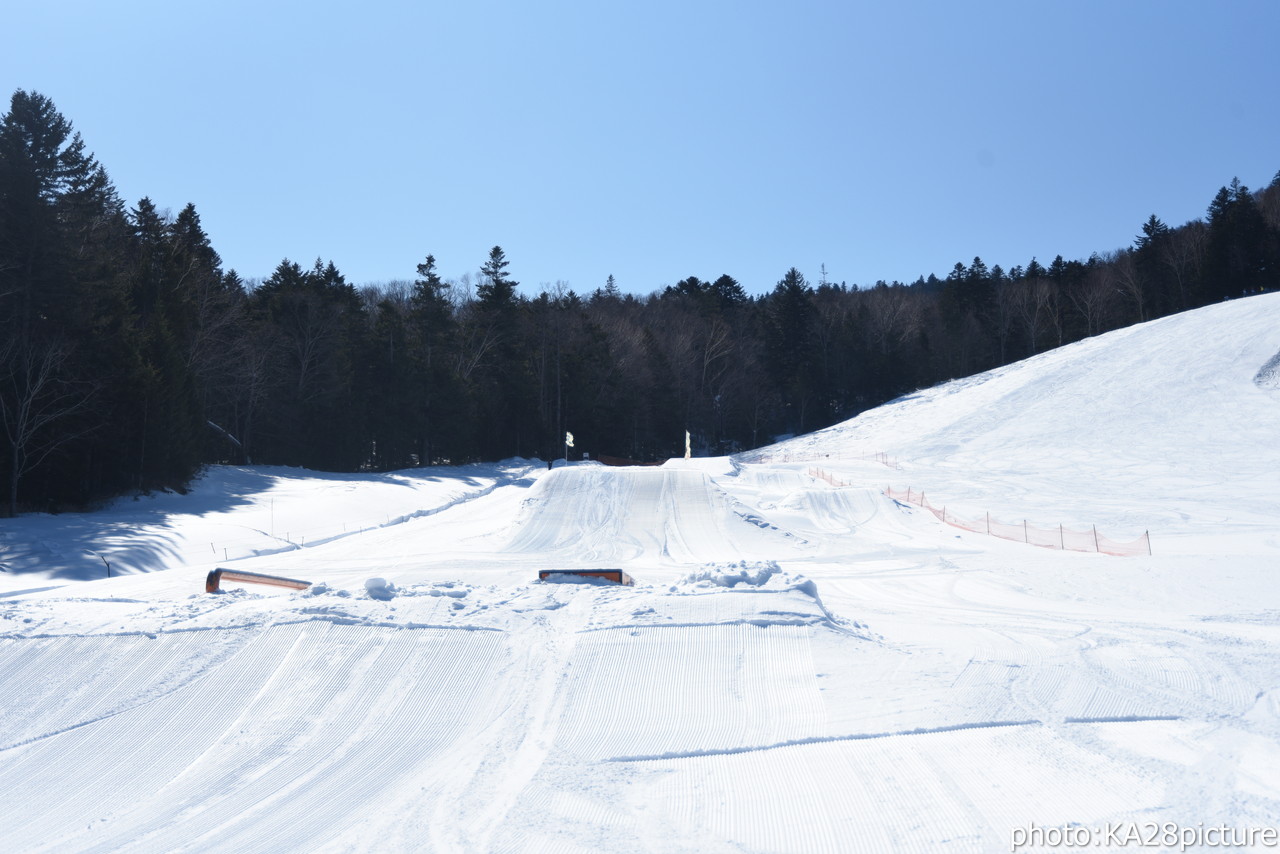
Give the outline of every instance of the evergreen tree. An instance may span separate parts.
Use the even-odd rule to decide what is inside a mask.
[[[456,361],[451,358],[457,327],[448,286],[437,274],[435,257],[429,254],[423,263],[419,264],[409,303],[409,334],[417,375],[411,386],[418,398],[413,421],[417,431],[416,453],[421,464],[432,464],[438,460],[458,458],[463,452],[462,436],[466,435],[470,417],[454,368]]]
[[[84,439],[107,420],[95,378],[101,359],[92,346],[95,324],[91,287],[112,275],[112,255],[124,236],[120,201],[107,176],[68,121],[45,96],[18,89],[0,123],[0,425],[7,452],[0,456],[0,475],[8,486],[8,513],[14,513],[23,497],[22,482],[47,500],[70,499],[99,484],[75,462],[85,462]]]
[[[1185,296],[1179,293],[1177,285],[1170,274],[1167,263],[1168,244],[1170,239],[1170,231],[1167,225],[1153,213],[1143,225],[1141,232],[1134,240],[1135,262],[1148,291],[1152,312],[1157,316],[1186,308]]]
[[[448,286],[437,273],[435,256],[429,254],[423,263],[419,264],[410,299],[410,315],[421,343],[424,366],[430,368],[433,361],[433,351],[438,350],[446,339],[453,324],[452,308],[448,294]]]
[[[718,308],[722,313],[743,305],[748,301],[747,294],[738,281],[727,274],[723,274],[710,285],[718,303]]]
[[[770,369],[781,396],[787,429],[792,432],[802,432],[808,429],[817,391],[817,374],[814,347],[814,329],[815,313],[812,301],[812,290],[802,274],[794,267],[788,270],[768,298],[766,337],[766,352]]]
[[[474,435],[481,457],[490,459],[533,454],[544,429],[538,422],[527,349],[521,347],[520,320],[521,303],[516,293],[517,282],[507,272],[509,262],[500,246],[494,246],[481,270],[481,280],[477,288],[472,331],[476,339],[477,369],[471,374],[469,391],[476,409],[478,423]]]
[[[131,213],[133,229],[128,267],[132,273],[125,286],[128,313],[126,322],[120,324],[114,347],[123,369],[114,375],[113,398],[123,403],[109,427],[124,452],[117,456],[124,474],[138,489],[181,488],[197,470],[204,439],[196,388],[189,364],[189,341],[195,324],[193,310],[170,225],[147,197],[142,199]]]
[[[363,392],[354,383],[355,369],[366,328],[364,306],[355,290],[331,262],[323,266],[319,258],[308,272],[286,258],[252,296],[251,305],[256,322],[264,327],[269,343],[269,393],[252,432],[243,438],[255,457],[272,462],[334,470],[352,470],[367,460],[370,449],[361,436],[361,419],[366,410]]]
[[[1270,283],[1280,259],[1272,257],[1267,226],[1251,192],[1237,178],[1227,187],[1221,188],[1210,205],[1208,212],[1208,231],[1204,272],[1206,294],[1210,299],[1229,298],[1261,289]]]
[[[487,261],[481,268],[481,280],[477,288],[477,297],[482,310],[489,313],[506,314],[513,310],[516,303],[515,294],[518,283],[510,278],[507,272],[509,264],[501,247],[495,245],[491,250]]]

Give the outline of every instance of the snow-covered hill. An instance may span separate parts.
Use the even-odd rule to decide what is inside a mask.
[[[211,469],[190,495],[128,499],[98,513],[0,520],[0,800],[7,806],[0,839],[4,851],[1008,851],[1017,828],[1147,829],[1150,822],[1245,828],[1270,824],[1280,812],[1280,472],[1280,397],[1266,370],[1280,351],[1280,294],[1232,302],[1092,339],[989,374],[921,392],[836,427],[737,459],[674,461],[659,469],[547,468],[534,462],[377,476],[323,475],[286,469]],[[956,529],[881,494],[886,485],[917,487],[975,513],[1090,526],[1122,538],[1151,530],[1154,555],[1128,558],[1047,550]],[[228,584],[225,594],[204,594],[204,575],[216,565],[313,581],[304,593]],[[538,569],[623,567],[637,586],[535,582]],[[897,469],[859,458],[888,451]],[[845,487],[812,477],[815,466]]]
[[[1162,552],[1246,553],[1277,548],[1276,521],[1280,516],[1280,385],[1273,380],[1280,357],[1280,292],[1215,305],[1087,339],[987,373],[917,392],[849,421],[750,455],[812,457],[883,452],[899,460],[902,469],[886,479],[904,487],[909,483],[959,507],[1050,525],[1100,526],[1121,536],[1136,536],[1150,528]]]

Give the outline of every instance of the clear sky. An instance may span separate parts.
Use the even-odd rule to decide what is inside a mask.
[[[989,266],[1077,258],[1127,245],[1152,212],[1173,226],[1202,216],[1216,190],[1236,176],[1252,188],[1264,187],[1280,169],[1280,3],[1275,0],[1071,0],[1067,2],[666,2],[417,2],[63,0],[9,4],[1,14],[0,88],[40,91],[74,123],[131,205],[144,195],[175,213],[192,201],[225,265],[247,278],[267,276],[281,260],[332,260],[353,284],[413,278],[415,266],[430,252],[447,278],[475,271],[499,243],[527,293],[559,280],[588,293],[613,274],[624,291],[645,294],[690,275],[733,275],[753,294],[770,289],[792,265],[809,277],[867,285],[878,279],[910,281],[980,255]]]

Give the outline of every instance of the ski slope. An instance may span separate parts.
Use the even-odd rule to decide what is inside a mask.
[[[326,475],[289,469],[212,468],[190,494],[126,499],[94,513],[0,521],[0,846],[6,851],[812,852],[1009,850],[1014,828],[1160,824],[1265,827],[1280,815],[1280,490],[1280,394],[1265,368],[1280,356],[1280,297],[1267,294],[1104,335],[986,375],[920,392],[831,429],[733,459],[677,460],[655,469],[508,463],[386,475]],[[906,481],[975,511],[1090,526],[1123,539],[1151,529],[1153,555],[1127,558],[1047,550],[956,529],[881,492]],[[303,592],[229,585],[223,594],[204,594],[204,576],[214,565],[312,581]],[[625,568],[637,585],[535,582],[538,569]],[[881,450],[897,459],[896,469],[861,458]],[[847,486],[813,478],[817,466]]]

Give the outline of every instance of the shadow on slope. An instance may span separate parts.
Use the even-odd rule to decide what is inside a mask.
[[[408,503],[424,484],[455,484],[467,489],[482,489],[505,469],[498,464],[378,473],[331,473],[284,467],[210,466],[195,480],[186,494],[162,493],[119,498],[97,511],[53,515],[29,514],[10,521],[0,531],[0,579],[22,575],[57,580],[89,580],[118,575],[148,572],[189,563],[210,529],[220,532],[200,556],[213,563],[227,556],[215,546],[233,536],[261,541],[258,548],[292,549],[295,544],[269,530],[272,495],[295,503],[318,495],[370,513],[362,496],[368,486],[404,488]],[[201,522],[207,526],[204,533],[198,530]]]

